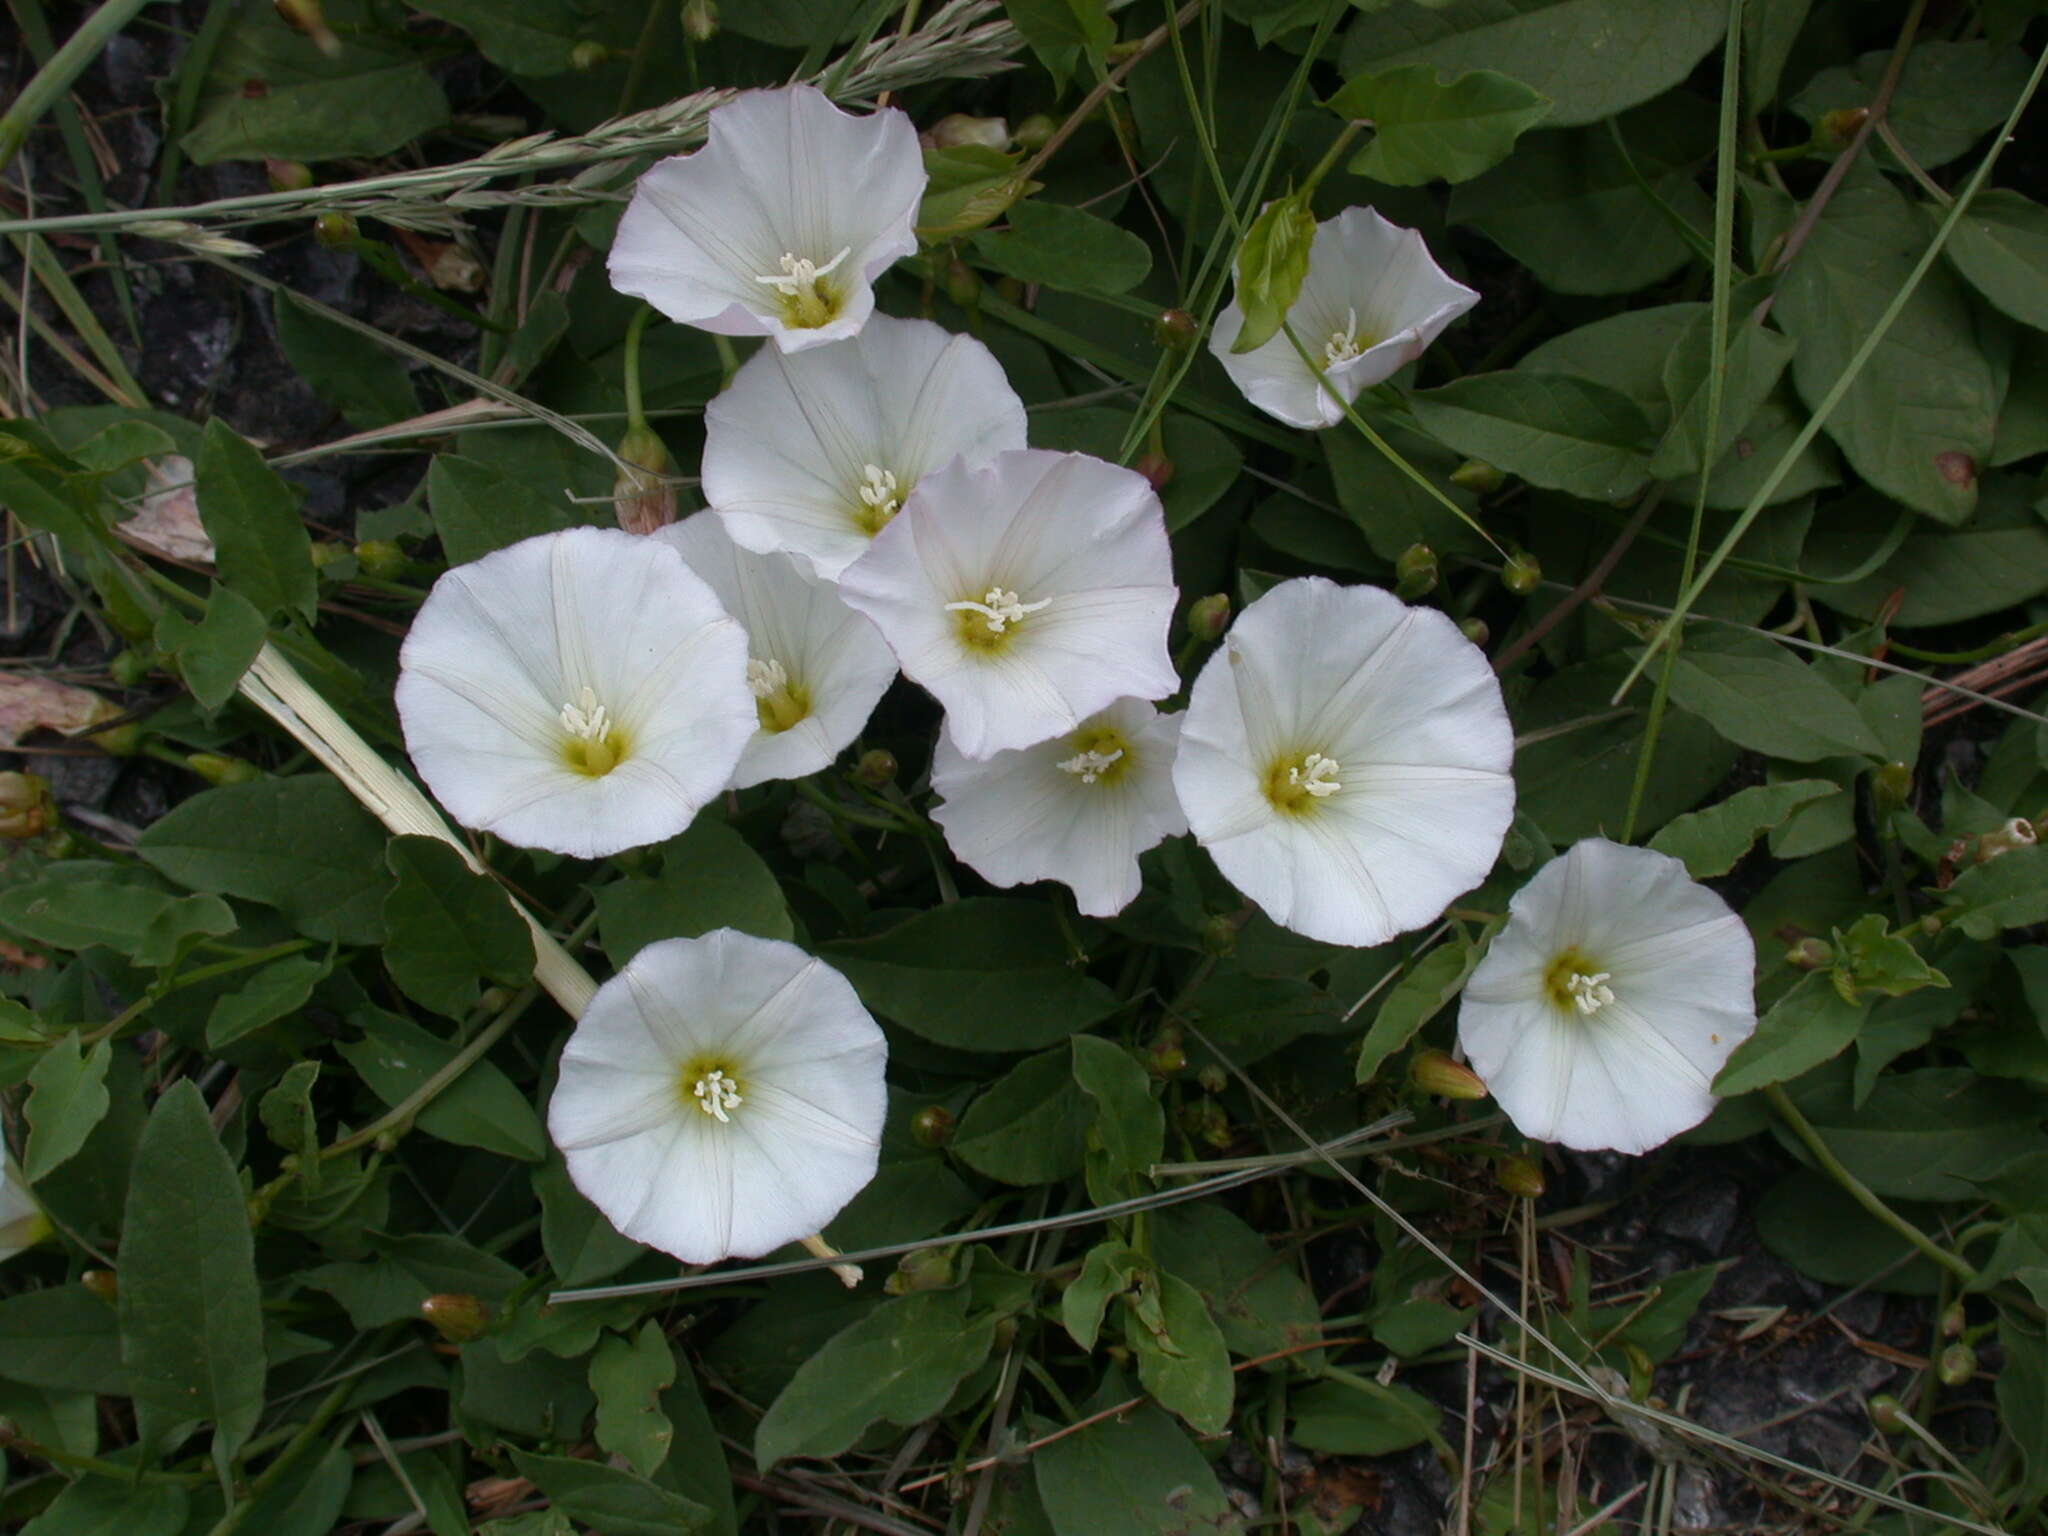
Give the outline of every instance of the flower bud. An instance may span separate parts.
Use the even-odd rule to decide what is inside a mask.
[[[1169,308],[1160,312],[1153,322],[1152,331],[1155,342],[1163,348],[1175,351],[1185,350],[1193,344],[1199,333],[1199,327],[1193,316],[1183,309]]]
[[[1162,1029],[1143,1055],[1142,1062],[1150,1075],[1163,1080],[1173,1078],[1186,1070],[1187,1060],[1179,1030],[1171,1024]]]
[[[81,736],[102,751],[114,756],[132,756],[141,749],[143,737],[140,727],[132,722],[95,729],[96,722],[118,720],[125,712],[109,700],[98,700],[94,719],[70,734]]]
[[[1395,595],[1405,601],[1411,601],[1434,590],[1439,580],[1438,562],[1433,550],[1427,544],[1418,542],[1409,546],[1396,561],[1396,580]]]
[[[1831,110],[1822,114],[1817,127],[1816,140],[1826,147],[1843,148],[1856,136],[1870,116],[1870,109],[1866,106]]]
[[[1198,1071],[1196,1081],[1203,1090],[1211,1095],[1220,1094],[1228,1085],[1228,1073],[1219,1065],[1213,1062],[1205,1065]]]
[[[1481,495],[1487,495],[1499,489],[1506,479],[1504,473],[1497,467],[1479,459],[1467,459],[1453,470],[1449,478],[1454,485]]]
[[[1508,559],[1502,571],[1502,583],[1510,593],[1519,596],[1526,596],[1534,592],[1542,582],[1542,570],[1537,560],[1525,551],[1517,550]]]
[[[281,19],[293,29],[309,37],[322,52],[331,58],[340,55],[342,45],[325,20],[321,0],[274,0],[274,8]]]
[[[1426,1049],[1417,1053],[1411,1062],[1410,1073],[1412,1081],[1426,1093],[1451,1100],[1476,1101],[1487,1097],[1488,1091],[1484,1083],[1471,1068],[1439,1049]]]
[[[577,73],[586,73],[600,66],[611,56],[611,50],[602,43],[586,38],[572,46],[570,57],[570,68]]]
[[[978,273],[956,255],[948,261],[943,272],[943,290],[952,302],[964,308],[973,305],[978,298],[981,286],[981,279]]]
[[[313,184],[314,177],[309,167],[302,162],[268,157],[264,163],[267,180],[273,190],[283,192],[305,190]]]
[[[1888,815],[1908,805],[1914,789],[1914,778],[1910,765],[1900,762],[1890,762],[1871,771],[1870,783],[1873,807],[1881,815]]]
[[[1996,830],[1983,834],[1976,839],[1973,862],[1982,863],[2020,847],[2033,846],[2038,840],[2033,824],[2024,819],[2015,817]]]
[[[1967,1323],[1967,1314],[1963,1303],[1959,1301],[1950,1304],[1944,1311],[1940,1320],[1940,1333],[1943,1338],[1954,1339],[1962,1335]]]
[[[895,1270],[884,1283],[885,1293],[898,1296],[918,1292],[943,1289],[953,1284],[956,1277],[954,1250],[946,1247],[928,1247],[913,1250],[900,1258]]]
[[[1483,649],[1490,640],[1490,629],[1484,620],[1477,617],[1469,617],[1460,621],[1458,626],[1461,633],[1472,644]]]
[[[1221,638],[1228,626],[1231,616],[1231,603],[1227,594],[1213,593],[1198,599],[1190,605],[1185,619],[1190,637],[1206,643],[1213,643]]]
[[[1938,1357],[1937,1377],[1944,1386],[1961,1387],[1971,1381],[1977,1372],[1978,1360],[1975,1351],[1969,1344],[1958,1341],[1947,1345]]]
[[[663,440],[645,424],[629,429],[618,445],[617,453],[624,466],[616,478],[613,490],[615,516],[621,530],[634,534],[649,534],[676,521],[676,494],[664,478],[672,462]]]
[[[324,571],[328,567],[345,558],[352,558],[353,552],[349,547],[332,540],[317,540],[312,543],[310,550],[310,560],[316,570]]]
[[[878,790],[885,789],[897,780],[900,765],[893,754],[885,749],[876,748],[865,751],[855,764],[853,775],[855,781],[868,788]]]
[[[250,782],[261,777],[260,769],[247,761],[230,755],[200,752],[187,755],[186,765],[196,774],[216,786]]]
[[[833,819],[826,810],[806,800],[797,799],[790,802],[779,831],[782,841],[792,854],[801,859],[830,858],[841,851]]]
[[[1880,1394],[1867,1399],[1866,1411],[1874,1427],[1886,1435],[1898,1435],[1906,1429],[1904,1410],[1896,1397],[1890,1394]]]
[[[1235,951],[1240,925],[1236,919],[1227,914],[1219,914],[1209,918],[1204,925],[1201,936],[1201,944],[1205,953],[1218,957],[1226,957]]]
[[[1135,470],[1146,478],[1155,492],[1163,491],[1173,478],[1175,471],[1173,461],[1162,453],[1148,451],[1139,458],[1133,466]]]
[[[1540,1166],[1534,1160],[1521,1156],[1510,1156],[1500,1160],[1495,1167],[1495,1179],[1500,1188],[1511,1195],[1529,1199],[1539,1198],[1545,1192],[1546,1182]]]
[[[947,149],[972,146],[983,147],[1000,152],[1008,149],[1012,137],[1007,122],[1001,117],[982,118],[954,112],[942,118],[919,136],[921,144],[928,149]]]
[[[919,1109],[912,1118],[911,1129],[913,1139],[921,1146],[931,1149],[943,1148],[953,1137],[956,1117],[942,1105],[932,1104]]]
[[[402,549],[394,540],[365,540],[353,548],[359,569],[364,575],[383,580],[394,580],[404,573],[409,563]]]
[[[466,1343],[481,1337],[489,1330],[492,1320],[489,1310],[476,1296],[463,1293],[444,1293],[430,1296],[422,1301],[419,1308],[422,1318],[433,1326],[443,1339],[452,1344]]]
[[[1057,130],[1058,125],[1050,115],[1039,113],[1028,116],[1017,124],[1012,134],[1013,141],[1019,147],[1028,151],[1034,151],[1043,147]]]
[[[1785,963],[1802,971],[1816,971],[1833,967],[1837,956],[1832,945],[1826,941],[1814,936],[1807,936],[1799,939],[1790,946],[1785,955]]]
[[[118,1304],[118,1282],[116,1272],[106,1268],[91,1268],[80,1274],[80,1283],[110,1307]]]
[[[321,213],[314,221],[314,234],[318,243],[329,249],[340,249],[353,246],[360,238],[360,231],[353,214],[338,210]]]
[[[1228,1116],[1219,1101],[1211,1096],[1184,1102],[1179,1109],[1177,1118],[1182,1129],[1192,1140],[1216,1150],[1226,1149],[1231,1144],[1232,1134]]]
[[[109,675],[118,686],[125,688],[136,688],[147,678],[154,664],[150,654],[140,649],[130,648],[117,653],[108,664]]]
[[[719,31],[718,8],[713,0],[685,0],[681,10],[681,28],[686,38],[693,43],[704,43],[712,39]]]
[[[55,813],[48,783],[38,775],[26,772],[0,772],[0,839],[21,840],[37,836],[51,826]]]

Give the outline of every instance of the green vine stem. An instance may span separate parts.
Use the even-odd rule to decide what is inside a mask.
[[[74,82],[120,30],[141,11],[150,0],[106,0],[32,77],[0,119],[0,170],[4,170],[13,160],[37,122],[67,94]]]

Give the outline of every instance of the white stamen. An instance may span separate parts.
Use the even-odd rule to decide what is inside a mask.
[[[1332,332],[1325,345],[1326,366],[1333,367],[1360,356],[1364,350],[1359,344],[1357,332],[1358,324],[1355,306],[1347,308],[1347,324],[1343,329]]]
[[[1290,786],[1299,788],[1312,797],[1325,798],[1338,792],[1342,787],[1338,777],[1342,768],[1337,761],[1321,753],[1311,752],[1305,756],[1299,766],[1288,768],[1288,781]]]
[[[746,681],[752,695],[758,699],[768,699],[788,689],[789,677],[786,669],[778,660],[772,659],[749,659],[746,669]]]
[[[1058,763],[1057,767],[1064,772],[1078,776],[1083,784],[1091,785],[1097,782],[1101,774],[1124,757],[1123,748],[1106,753],[1090,750],[1084,751],[1071,758]]]
[[[1567,978],[1565,985],[1574,1005],[1582,1016],[1590,1016],[1615,1001],[1614,993],[1605,983],[1611,979],[1611,973],[1575,973]]]
[[[692,1091],[701,1111],[722,1123],[730,1123],[730,1111],[741,1106],[744,1101],[734,1081],[721,1069],[715,1069],[707,1075],[697,1080]]]
[[[830,261],[820,266],[810,260],[786,252],[780,259],[781,273],[757,275],[755,281],[774,288],[787,297],[814,296],[817,279],[832,273],[850,253],[850,247],[842,248]]]
[[[598,701],[593,689],[587,685],[582,688],[578,702],[563,704],[559,718],[564,728],[573,738],[600,743],[611,733],[613,723],[606,708]]]
[[[989,633],[996,635],[1004,633],[1008,625],[1049,606],[1050,598],[1031,603],[1022,602],[1018,593],[992,585],[980,601],[966,600],[945,604],[945,611],[966,611],[978,613],[985,619]]]
[[[871,463],[863,466],[862,483],[858,490],[859,498],[863,504],[885,515],[894,514],[900,503],[898,478],[891,472]]]

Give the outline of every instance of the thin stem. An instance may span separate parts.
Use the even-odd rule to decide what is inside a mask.
[[[345,1379],[336,1384],[293,1438],[251,1483],[246,1497],[234,1503],[211,1529],[208,1536],[230,1536],[240,1528],[255,1505],[315,1444],[328,1423],[343,1407],[354,1389],[354,1381]]]
[[[625,399],[629,431],[644,431],[648,428],[643,407],[639,361],[641,336],[654,310],[643,303],[636,310],[626,329],[623,351],[623,370]]]
[[[1334,167],[1341,156],[1366,125],[1362,121],[1353,120],[1347,122],[1304,182],[1300,190],[1304,199],[1311,195],[1319,184]]]
[[[67,94],[74,82],[122,28],[140,12],[150,0],[106,0],[32,77],[0,119],[0,170],[4,170],[12,161],[38,121]]]

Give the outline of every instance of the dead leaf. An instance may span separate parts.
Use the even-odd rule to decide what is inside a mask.
[[[173,455],[146,462],[152,489],[142,497],[141,510],[118,526],[116,531],[145,550],[185,563],[210,564],[215,560],[215,546],[203,528],[196,503],[194,464],[183,456]]]

